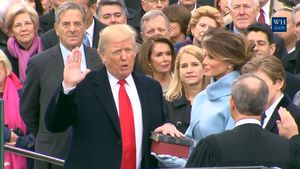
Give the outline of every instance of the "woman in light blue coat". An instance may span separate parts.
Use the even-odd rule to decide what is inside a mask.
[[[205,35],[201,45],[205,51],[205,58],[203,62],[205,76],[211,77],[211,84],[204,90],[197,95],[194,100],[191,113],[191,120],[190,125],[185,133],[186,137],[194,139],[196,143],[205,137],[212,134],[220,133],[226,130],[233,128],[235,124],[230,114],[229,101],[229,97],[231,93],[231,84],[240,74],[240,69],[247,61],[251,56],[251,50],[248,46],[247,40],[242,36],[222,29],[216,29],[212,30],[209,30]],[[183,167],[186,161],[179,158],[170,157],[162,155],[158,159],[168,166],[171,167]]]

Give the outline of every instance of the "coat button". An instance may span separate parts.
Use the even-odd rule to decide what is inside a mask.
[[[176,126],[180,127],[182,124],[182,122],[181,121],[177,121],[176,124]]]

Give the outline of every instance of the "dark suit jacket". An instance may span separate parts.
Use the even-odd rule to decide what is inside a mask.
[[[128,13],[127,18],[127,24],[133,27],[136,31],[139,37],[140,31],[140,21],[142,16],[141,13],[141,9],[137,9],[137,10],[131,8],[127,8]],[[143,41],[138,41],[141,42]]]
[[[38,30],[39,34],[41,34],[47,32],[49,30],[54,28],[55,18],[55,10],[53,9],[48,12],[48,13],[41,16],[40,15],[39,22],[39,32]]]
[[[59,39],[54,29],[52,29],[48,31],[41,35],[41,38],[43,46],[43,50],[45,50],[54,46],[58,44],[59,43]],[[93,42],[93,48],[97,48],[98,46],[99,37],[99,33],[105,26],[96,19],[94,18],[95,23],[94,27]]]
[[[62,83],[63,77],[63,70],[64,66],[63,59],[59,45],[55,46],[41,53],[34,56],[29,62],[27,70],[27,78],[24,84],[20,102],[21,114],[23,120],[27,126],[29,130],[36,136],[36,140],[35,151],[45,154],[64,159],[69,144],[70,136],[70,132],[54,133],[47,130],[44,122],[44,118],[47,106],[50,102],[51,98],[55,93],[58,87]],[[91,69],[95,69],[99,58],[96,49],[85,47],[85,52],[87,67]],[[44,167],[38,167],[38,169],[42,169]]]
[[[287,71],[293,74],[299,74],[300,72],[300,42],[299,39],[296,43],[296,47],[295,51],[292,52],[285,57],[284,56],[281,60],[284,67],[286,71]]]
[[[298,129],[300,129],[300,108],[295,105],[290,99],[287,95],[284,95],[284,96],[280,101],[276,107],[272,115],[265,128],[265,130],[267,130],[273,133],[278,134],[278,130],[276,122],[276,120],[280,120],[280,117],[278,113],[279,108],[282,107],[286,108],[291,114],[295,120],[298,126]]]
[[[0,49],[8,48],[7,47],[7,43],[8,37],[0,28]]]
[[[300,89],[300,80],[297,76],[292,74],[289,72],[285,71],[286,75],[285,82],[286,82],[286,86],[284,90],[284,94],[285,92],[289,97],[289,98],[293,99],[295,95]]]
[[[105,65],[100,70],[89,73],[85,79],[79,84],[71,95],[65,95],[61,89],[52,100],[48,108],[45,119],[47,127],[51,132],[60,132],[66,130],[71,124],[73,127],[73,135],[67,158],[65,164],[65,169],[81,169],[85,168],[92,169],[104,168],[111,169],[116,169],[121,167],[122,143],[118,113],[111,90]],[[132,73],[133,77],[138,93],[142,110],[143,133],[142,150],[142,167],[155,167],[156,161],[150,154],[150,132],[163,123],[163,103],[162,90],[159,83],[143,75]]]
[[[5,48],[0,49],[6,54],[6,55],[11,64],[12,68],[12,70],[17,76],[18,78],[19,76],[19,69],[18,62],[18,58],[13,57],[9,52],[6,46]]]
[[[164,100],[164,112],[166,113],[166,117],[167,121],[175,125],[178,130],[183,133],[185,133],[185,132],[189,126],[190,122],[191,108],[191,104],[186,98],[184,94],[183,95],[181,98],[174,100],[171,102]]]
[[[132,0],[124,0],[124,2],[127,8],[131,8],[137,10],[141,8],[141,2],[140,1]]]
[[[234,166],[264,166],[271,167],[275,166],[284,168],[285,169],[298,169],[300,166],[300,156],[299,147],[293,142],[280,136],[274,134],[262,129],[260,125],[254,124],[245,124],[224,132],[220,134],[212,135],[205,138],[200,142],[198,144],[192,153],[185,167],[211,167]]]

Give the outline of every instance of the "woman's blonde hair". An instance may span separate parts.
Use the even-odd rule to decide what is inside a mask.
[[[214,20],[217,24],[217,28],[223,28],[224,26],[224,22],[223,17],[219,11],[215,8],[210,6],[202,6],[198,8],[194,11],[194,12],[189,23],[188,30],[187,29],[188,34],[191,34],[191,29],[195,27],[197,24],[200,18],[204,16],[208,17]]]
[[[6,55],[1,49],[0,51],[0,64],[2,62],[4,64],[6,71],[6,76],[9,76],[12,72],[12,68],[11,64]]]
[[[181,97],[185,93],[186,95],[186,87],[180,77],[180,61],[182,57],[184,54],[188,54],[192,55],[202,63],[205,57],[205,56],[202,50],[198,47],[194,45],[186,45],[188,46],[181,47],[178,53],[177,54],[174,69],[174,75],[170,83],[170,86],[165,95],[165,99],[170,102]],[[210,80],[211,79],[203,75],[202,82],[202,90],[209,84]]]

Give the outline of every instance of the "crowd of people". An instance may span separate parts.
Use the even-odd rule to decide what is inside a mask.
[[[124,0],[13,0],[0,2],[0,96],[4,102],[4,140],[6,144],[65,160],[64,166],[27,158],[13,153],[5,152],[4,161],[4,169],[73,169],[120,168],[125,169],[167,167],[193,167],[260,166],[299,169],[300,163],[300,2],[296,0],[144,0],[137,1]],[[190,156],[186,159],[165,154],[156,154],[151,151],[151,132],[156,132],[179,138],[184,137],[192,139],[195,144],[190,147]],[[286,17],[287,32],[272,32],[272,17]]]

